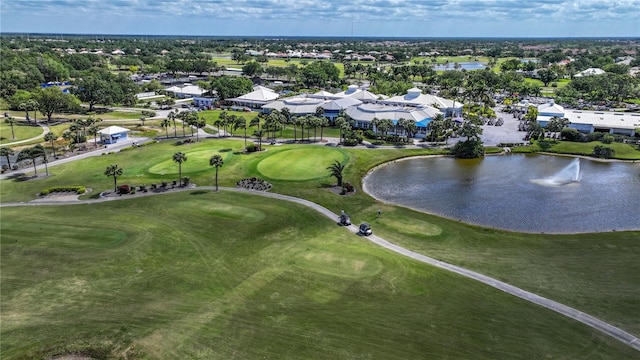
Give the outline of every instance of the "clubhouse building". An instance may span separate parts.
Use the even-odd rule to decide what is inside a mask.
[[[604,132],[612,134],[618,134],[630,136],[635,136],[635,129],[640,127],[640,114],[636,113],[607,112],[599,111],[566,110],[561,106],[552,101],[538,106],[538,110],[537,123],[544,127],[555,117],[564,118],[569,121],[568,127],[573,128],[583,133]]]
[[[386,96],[372,93],[355,85],[350,85],[346,90],[335,94],[327,91],[321,91],[311,94],[304,94],[289,98],[275,99],[269,101],[262,96],[258,102],[250,104],[252,109],[261,108],[264,113],[269,113],[275,110],[281,111],[286,108],[293,116],[302,116],[316,113],[320,107],[324,116],[333,122],[340,112],[344,112],[355,122],[354,127],[361,129],[374,129],[372,123],[374,119],[389,119],[396,125],[400,119],[415,120],[419,132],[414,137],[425,137],[428,124],[439,114],[456,117],[461,116],[463,104],[455,101],[428,94],[423,94],[421,89],[415,88],[409,89],[406,94],[390,98]],[[239,106],[249,104],[241,100],[257,97],[255,91],[237,98],[227,100]]]

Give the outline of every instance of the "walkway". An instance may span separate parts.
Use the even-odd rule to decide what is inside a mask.
[[[45,134],[46,134],[51,130],[45,125],[41,125],[39,122],[37,125],[41,127],[42,127],[43,131],[40,135],[27,139],[13,142],[9,143],[2,144],[3,148],[5,146],[11,146],[29,142],[43,138]]]
[[[561,314],[584,324],[600,332],[610,336],[640,352],[640,339],[629,333],[612,325],[576,309],[530,292],[482,274],[429,257],[412,251],[394,244],[376,235],[364,237],[374,243],[404,256],[463,276],[481,282],[494,288]],[[312,208],[337,223],[338,215],[320,205],[307,200],[277,193],[262,192],[238,188],[219,187],[221,190],[235,192],[248,193],[281,200],[293,202]],[[131,198],[131,197],[106,198],[94,200],[58,201],[45,202],[41,200],[37,202],[0,204],[0,207],[13,206],[25,206],[87,204]],[[215,187],[206,186],[180,190],[185,191],[197,189],[202,190],[215,190]],[[344,227],[353,233],[357,233],[358,229],[355,225]],[[132,196],[147,196],[154,195],[154,193],[144,193]]]

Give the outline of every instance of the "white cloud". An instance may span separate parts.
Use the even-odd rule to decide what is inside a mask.
[[[97,23],[109,21],[116,26],[123,17],[135,17],[141,25],[145,23],[168,21],[187,23],[197,19],[213,21],[237,20],[236,28],[249,28],[251,23],[268,21],[296,23],[321,22],[328,24],[357,22],[385,24],[424,23],[426,27],[441,22],[486,23],[515,23],[524,21],[537,23],[542,27],[552,24],[554,28],[563,23],[571,23],[574,28],[584,22],[584,27],[592,30],[600,24],[621,19],[628,28],[626,32],[633,36],[640,36],[640,0],[539,0],[535,1],[515,0],[361,0],[354,1],[336,0],[40,0],[1,1],[3,22],[11,25],[19,19],[30,22],[20,26],[23,28],[37,22],[61,24],[81,16],[83,20],[92,19]],[[467,36],[495,36],[473,32]],[[74,24],[63,24],[68,27]]]

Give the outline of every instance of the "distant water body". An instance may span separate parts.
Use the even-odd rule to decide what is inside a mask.
[[[483,226],[530,233],[575,233],[629,230],[640,230],[640,163],[600,162],[582,159],[578,166],[573,158],[553,156],[512,154],[503,156],[488,156],[482,159],[466,160],[445,157],[433,158],[418,158],[395,162],[376,169],[363,180],[367,193],[379,199],[445,217]]]
[[[458,70],[466,69],[464,70],[481,70],[487,67],[485,63],[477,62],[461,62],[459,63],[460,67]],[[456,70],[455,65],[455,63],[450,63],[446,64],[437,64],[433,66],[433,69],[436,70],[446,71],[447,70]]]

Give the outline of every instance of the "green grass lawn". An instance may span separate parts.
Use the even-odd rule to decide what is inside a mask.
[[[313,269],[314,277],[307,277],[304,271],[297,271],[296,275],[267,281],[263,291],[264,278],[257,277],[258,290],[249,294],[242,293],[225,298],[227,302],[247,302],[256,308],[242,308],[239,312],[219,310],[217,301],[203,302],[201,294],[227,296],[233,287],[220,288],[203,284],[201,288],[185,285],[179,288],[186,292],[176,301],[185,307],[173,304],[175,291],[168,290],[168,296],[157,299],[158,290],[154,292],[142,286],[140,295],[133,296],[133,289],[122,295],[122,304],[105,310],[111,314],[125,312],[124,317],[141,321],[108,320],[108,315],[95,315],[105,322],[94,333],[90,329],[92,321],[86,319],[85,330],[69,330],[70,337],[54,345],[87,342],[96,346],[105,342],[103,334],[114,334],[125,343],[147,344],[142,347],[155,358],[173,345],[177,352],[209,351],[204,343],[209,344],[213,333],[226,346],[218,358],[228,358],[230,349],[248,350],[242,341],[246,336],[255,336],[257,344],[265,344],[255,350],[268,352],[241,354],[239,358],[273,356],[274,358],[299,357],[305,351],[312,355],[304,357],[322,357],[297,337],[306,334],[316,340],[316,334],[329,334],[332,342],[336,327],[341,328],[350,323],[371,325],[370,321],[349,316],[365,316],[367,313],[383,307],[408,310],[428,304],[439,311],[445,302],[415,297],[416,303],[403,303],[402,294],[420,290],[425,295],[444,290],[440,286],[426,285],[421,266],[405,268],[398,273],[388,272],[386,264],[380,270],[378,265],[366,262],[358,266],[364,272],[375,274],[370,277],[380,282],[377,286],[367,282],[375,290],[384,284],[395,289],[393,295],[380,303],[370,292],[360,293],[363,280],[354,274],[342,276],[347,278],[357,278],[356,283],[339,284],[317,282],[316,276],[339,276],[325,273],[352,266],[358,255],[332,248],[333,240],[311,236],[312,245],[307,245],[307,233],[316,233],[307,228],[307,220],[295,221],[296,226],[271,217],[273,212],[262,207],[266,204],[274,205],[271,199],[236,200],[236,194],[201,195],[206,201],[199,202],[197,195],[170,195],[171,201],[139,199],[90,207],[78,206],[77,214],[91,216],[85,220],[75,218],[65,207],[64,216],[57,220],[51,214],[62,214],[52,208],[2,209],[2,311],[9,311],[5,294],[15,294],[13,285],[6,287],[6,279],[25,285],[31,280],[7,275],[7,269],[13,269],[4,258],[15,252],[4,246],[11,244],[11,239],[21,236],[18,219],[29,219],[29,231],[41,231],[48,235],[24,233],[27,240],[38,243],[20,251],[53,259],[66,257],[65,239],[78,242],[89,237],[88,232],[100,233],[99,237],[105,244],[134,244],[144,250],[120,249],[120,252],[103,256],[110,259],[120,254],[130,254],[136,261],[163,263],[163,258],[181,259],[176,265],[178,270],[192,263],[200,264],[197,270],[174,271],[170,285],[178,287],[175,276],[189,281],[206,281],[193,274],[204,274],[201,266],[216,272],[222,266],[220,261],[230,261],[246,252],[234,246],[257,241],[265,236],[272,241],[294,240],[314,252],[300,258],[286,251],[286,245],[280,260],[265,255],[270,260],[303,266],[305,270]],[[406,209],[376,202],[361,191],[360,180],[373,166],[407,156],[435,154],[443,150],[433,149],[378,149],[320,147],[316,145],[264,145],[267,150],[259,153],[242,154],[244,143],[239,140],[211,139],[196,144],[176,145],[176,141],[170,140],[116,154],[106,155],[50,168],[52,176],[29,181],[2,180],[0,202],[31,200],[42,188],[56,185],[84,185],[94,190],[86,197],[93,197],[100,191],[112,189],[113,180],[103,175],[106,166],[116,163],[125,169],[118,184],[147,185],[177,179],[178,166],[170,160],[173,153],[181,151],[187,154],[188,161],[183,164],[183,176],[189,176],[198,185],[213,185],[215,170],[208,165],[210,155],[223,154],[224,166],[220,169],[220,186],[233,186],[240,178],[257,176],[272,182],[273,191],[304,198],[319,203],[337,213],[342,208],[351,215],[354,222],[371,221],[377,234],[418,252],[462,266],[465,266],[597,316],[637,335],[640,330],[637,314],[640,313],[640,244],[637,243],[640,232],[564,235],[520,234],[471,226]],[[411,343],[409,350],[393,350],[393,353],[381,353],[371,349],[370,358],[413,358],[412,351],[431,352],[431,341],[459,348],[460,353],[448,353],[434,350],[435,358],[530,358],[526,350],[532,343],[541,344],[541,353],[549,357],[574,358],[583,356],[570,351],[574,345],[562,345],[562,354],[545,350],[550,342],[573,338],[556,332],[565,332],[577,325],[567,320],[563,324],[552,326],[541,334],[552,335],[546,340],[534,340],[543,335],[526,334],[531,342],[518,338],[524,349],[522,353],[504,348],[511,346],[509,340],[496,348],[491,341],[482,352],[473,345],[456,343],[464,338],[476,338],[465,335],[463,329],[479,328],[481,321],[493,327],[497,321],[502,328],[510,329],[503,323],[503,316],[453,326],[458,330],[439,332],[441,326],[431,312],[426,317],[435,322],[437,337],[429,326],[417,319],[414,330],[406,323],[397,326],[406,328],[406,335],[413,340],[417,335],[427,348]],[[443,280],[437,283],[448,289],[460,286],[479,295],[469,298],[466,306],[482,306],[482,308],[460,308],[462,301],[454,293],[451,306],[456,307],[460,316],[485,316],[489,310],[483,306],[507,307],[516,299],[488,294],[463,280]],[[333,298],[343,299],[354,306],[364,301],[368,304],[357,311],[352,307],[336,310],[331,317],[325,311],[322,315],[329,318],[320,325],[306,328],[296,322],[288,322],[294,312],[297,318],[315,318],[303,312],[311,309],[302,304],[305,294],[334,305]],[[322,171],[337,155],[349,160],[344,179],[356,187],[356,195],[346,197],[336,195],[327,188],[336,182]],[[213,310],[229,315],[224,321],[214,321],[215,325],[198,323],[197,329],[206,329],[196,334],[170,330],[174,325],[183,330],[200,308],[207,314]],[[32,286],[45,284],[53,289],[67,290],[76,281],[71,275],[50,274],[50,281],[35,280]],[[244,228],[252,228],[252,236],[237,235],[235,231],[219,231],[233,226],[210,221],[214,218],[242,218]],[[638,354],[610,352],[608,345],[593,345],[595,358],[630,358]],[[271,309],[262,305],[276,293],[279,300],[292,305],[284,314],[271,313]],[[111,268],[114,274],[125,271],[101,262],[109,260],[92,258],[82,264],[97,262],[99,269],[85,272],[102,276]],[[250,320],[264,315],[270,320],[282,319],[284,328],[275,329],[267,326],[264,333],[261,321],[259,326]],[[138,318],[130,313],[128,307],[153,313],[147,306],[167,312],[152,319],[142,313]],[[520,328],[529,331],[522,321],[540,315],[508,313],[519,321],[520,328],[507,332],[518,336]],[[263,221],[282,227],[287,235],[265,235]],[[122,229],[127,234],[140,233],[139,238],[130,241],[118,240],[125,235],[109,234],[103,229]],[[332,353],[334,358],[352,358],[357,353],[370,354],[357,346],[347,348],[352,352]],[[231,254],[204,246],[213,240],[231,246]],[[72,232],[68,225],[53,229],[59,223],[83,224],[77,235],[55,236]],[[281,344],[271,333],[296,338],[289,348]],[[323,229],[317,231],[322,234],[334,234],[316,215],[308,215]],[[159,236],[147,227],[157,222],[168,227]],[[154,271],[151,279],[139,280],[152,287],[153,279],[164,279],[165,274]],[[193,252],[205,265],[176,256]],[[368,341],[346,337],[349,342],[378,343],[371,339],[379,336],[374,330]],[[303,215],[305,210],[292,210],[292,213],[281,214],[288,219]],[[3,326],[6,319],[33,319],[24,315],[3,315]],[[263,260],[264,270],[255,269],[256,272],[267,271],[269,275],[275,266]],[[45,245],[50,242],[62,241],[63,250]],[[393,323],[374,312],[378,324]],[[326,346],[334,349],[345,349],[345,345],[331,342]],[[414,332],[426,331],[431,340],[425,340]],[[442,316],[450,322],[457,317],[445,311]],[[394,265],[404,264],[404,259],[391,256]],[[302,298],[294,297],[293,290],[281,290],[292,285]],[[92,241],[88,245],[92,250],[91,256],[99,256]],[[47,309],[56,309],[54,302],[39,306]],[[240,287],[245,291],[255,285],[252,281]],[[78,307],[92,304],[91,301],[78,300]],[[126,330],[115,332],[110,326],[125,326]],[[348,235],[347,240],[334,240],[341,244],[355,240]],[[181,300],[184,296],[196,303],[190,305]],[[86,274],[82,271],[69,269],[69,274]],[[415,313],[401,315],[409,322]],[[396,344],[396,336],[387,340],[386,344]],[[209,353],[198,355],[208,359],[216,356]],[[132,303],[134,297],[150,303]],[[225,276],[211,275],[211,278],[228,280]],[[137,263],[129,264],[126,269],[137,269]],[[380,209],[384,215],[376,220],[376,212]],[[19,292],[20,294],[35,294],[36,290]],[[183,315],[183,321],[176,318],[175,311]],[[226,336],[230,332],[238,337],[232,340]],[[408,290],[402,288],[407,280],[410,285]],[[100,208],[107,213],[95,215]],[[185,243],[189,248],[185,249],[177,245]],[[160,249],[172,252],[160,255]],[[153,250],[157,239],[160,248]],[[19,244],[30,244],[20,238]],[[334,251],[342,256],[336,260]],[[165,240],[164,233],[173,235]],[[306,175],[317,171],[318,176]],[[228,269],[225,274],[236,274]],[[242,280],[251,278],[247,273]],[[349,331],[366,337],[366,334]],[[395,345],[384,346],[391,350]],[[275,356],[275,351],[280,351],[280,356]],[[317,261],[329,261],[329,265]],[[475,357],[469,351],[477,352]]]
[[[245,195],[194,190],[186,192],[85,206],[6,208],[0,214],[1,243],[2,359],[42,358],[74,352],[97,358],[214,359],[424,359],[426,354],[433,358],[474,359],[588,358],[611,359],[638,359],[638,352],[579,323],[476,282],[405,258],[376,246],[338,227],[335,223],[299,205]]]
[[[615,158],[625,160],[640,160],[640,152],[637,147],[626,144],[614,142],[610,144],[605,144],[599,141],[595,141],[583,143],[579,142],[559,141],[549,149],[544,150],[548,152],[567,154],[591,156],[593,150],[596,145],[600,145],[610,147],[615,150]],[[536,143],[534,146],[539,148]]]
[[[25,121],[21,120],[17,120],[16,124],[13,125],[13,133],[12,128],[9,124],[5,123],[3,117],[0,121],[0,145],[2,145],[35,137],[42,134],[43,130],[40,126],[34,126],[30,125]],[[12,136],[15,135],[15,138]]]

